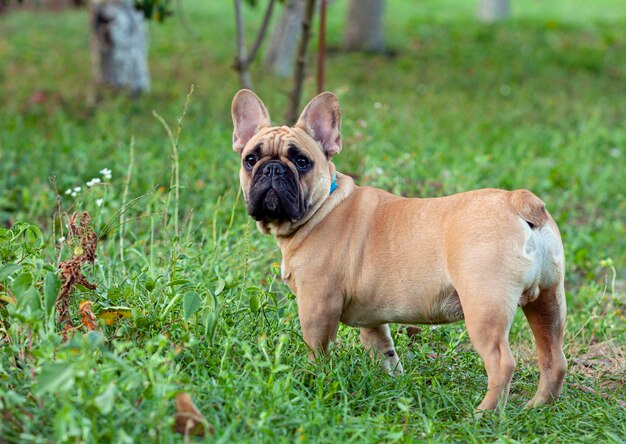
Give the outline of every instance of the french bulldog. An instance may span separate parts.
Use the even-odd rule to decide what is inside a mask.
[[[255,219],[260,232],[274,236],[282,253],[281,276],[296,296],[303,337],[311,352],[311,359],[325,352],[336,335],[339,322],[359,328],[361,342],[391,375],[403,372],[388,324],[440,324],[464,320],[471,341],[484,362],[488,378],[487,392],[477,410],[504,408],[516,363],[507,340],[517,306],[522,307],[536,340],[540,377],[537,392],[526,406],[533,407],[548,403],[560,396],[567,365],[562,349],[566,311],[564,288],[564,254],[558,227],[539,198],[527,190],[482,189],[438,198],[403,198],[375,188],[357,186],[351,177],[337,172],[332,158],[341,151],[340,112],[337,97],[326,91],[310,101],[293,127],[271,125],[267,108],[253,92],[241,89],[232,101],[233,147],[242,160],[239,176],[249,215]]]

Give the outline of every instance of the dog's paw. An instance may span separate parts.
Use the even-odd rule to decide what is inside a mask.
[[[384,371],[391,376],[395,377],[403,374],[403,367],[395,351],[390,357],[387,353],[381,363],[381,364]]]

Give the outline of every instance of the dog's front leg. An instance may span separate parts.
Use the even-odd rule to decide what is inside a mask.
[[[403,368],[395,348],[388,324],[384,324],[380,326],[371,328],[361,328],[360,335],[361,342],[370,353],[371,357],[376,360],[380,360],[382,368],[389,374],[393,376],[399,375],[403,373]]]
[[[309,359],[313,360],[321,354],[325,354],[328,350],[328,346],[330,341],[335,339],[341,314],[341,303],[338,304],[330,298],[321,298],[310,295],[304,297],[298,296],[298,313],[304,340],[310,349]]]

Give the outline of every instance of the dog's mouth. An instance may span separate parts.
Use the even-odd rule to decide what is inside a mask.
[[[276,191],[272,188],[267,191],[263,201],[263,205],[266,210],[270,212],[275,212],[280,211],[283,209],[281,204],[280,199]]]
[[[302,218],[305,212],[304,200],[301,196],[299,185],[294,174],[285,166],[277,161],[273,161],[273,168],[260,167],[253,178],[248,197],[247,207],[249,215],[258,221],[295,222]]]
[[[257,200],[250,200],[248,207],[249,214],[257,221],[270,220],[282,222],[293,219],[287,211],[286,206],[281,200],[279,193],[273,188],[268,188],[264,194],[257,192],[258,196]]]

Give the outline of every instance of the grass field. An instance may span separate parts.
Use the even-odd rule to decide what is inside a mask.
[[[384,376],[359,345],[357,329],[341,327],[328,361],[308,363],[293,296],[277,275],[281,255],[273,240],[260,234],[246,215],[237,180],[238,159],[231,148],[230,100],[239,87],[232,65],[235,45],[231,2],[182,1],[190,27],[175,18],[150,26],[153,91],[136,102],[122,96],[108,98],[95,110],[85,105],[90,75],[86,11],[51,14],[20,12],[0,17],[0,365],[0,442],[181,442],[172,429],[175,395],[188,391],[216,433],[205,438],[212,442],[626,442],[626,25],[626,8],[621,0],[514,1],[512,19],[496,26],[476,23],[473,1],[388,1],[386,38],[395,58],[332,52],[327,59],[327,88],[338,94],[343,110],[343,152],[334,159],[339,170],[355,175],[357,183],[377,186],[407,196],[439,196],[480,187],[529,188],[539,195],[560,225],[566,250],[568,318],[565,352],[570,364],[562,398],[554,405],[533,410],[521,410],[534,393],[538,379],[535,351],[528,326],[520,311],[510,334],[517,367],[506,412],[476,416],[472,412],[484,394],[487,376],[462,324],[422,328],[420,335],[409,337],[401,326],[391,328],[406,372],[396,379]],[[75,324],[80,325],[79,302],[90,299],[99,318],[99,332],[78,331],[64,344],[55,321],[54,302],[58,289],[57,265],[73,247],[57,242],[68,231],[58,222],[56,186],[63,212],[88,211],[100,237],[95,264],[83,270],[96,289],[78,288],[70,308]],[[289,81],[270,76],[258,66],[252,71],[256,89],[277,123],[283,120]],[[172,147],[158,113],[175,133],[192,83],[195,87],[182,123],[178,148],[179,186],[172,182]],[[329,45],[340,44],[345,1],[330,5]],[[250,31],[257,28],[262,10],[245,9]],[[304,86],[307,99],[315,93],[312,77]],[[90,188],[85,184],[94,177],[103,182]],[[99,171],[111,169],[110,181]]]

